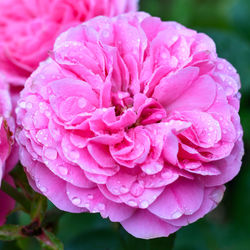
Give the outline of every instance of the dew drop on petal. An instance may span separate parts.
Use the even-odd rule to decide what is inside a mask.
[[[47,192],[47,188],[42,186],[39,188],[42,193],[46,193]]]
[[[24,109],[26,108],[26,103],[25,102],[21,102],[20,104],[19,102],[19,106]]]
[[[133,183],[133,184],[130,190],[132,195],[136,196],[137,197],[141,195],[144,191],[144,186],[140,183],[137,182]]]
[[[88,200],[89,198],[90,200],[94,198],[95,197],[91,194],[88,194],[87,198],[88,196]]]
[[[101,203],[99,203],[98,206],[99,211],[104,211],[106,207],[105,204]]]
[[[68,173],[68,168],[64,167],[65,166],[60,166],[59,169],[60,174],[64,176],[66,176]]]
[[[172,218],[173,219],[177,219],[181,217],[182,215],[183,214],[179,211],[174,212],[171,216]]]
[[[120,191],[122,194],[127,193],[129,190],[127,187],[123,186],[121,186]]]
[[[57,157],[57,151],[55,149],[51,148],[47,148],[44,153],[46,158],[47,158],[51,160],[55,160]]]
[[[45,114],[48,118],[49,117],[51,116],[51,112],[47,110],[46,112],[45,110]]]
[[[149,205],[148,201],[144,200],[140,202],[139,207],[143,209],[147,208]]]
[[[137,206],[137,202],[133,200],[129,200],[128,203],[128,205],[132,207],[136,207]]]
[[[210,196],[213,201],[218,204],[219,203],[220,203],[223,197],[224,192],[221,190],[216,190],[210,195],[212,196]]]
[[[78,105],[80,108],[84,108],[86,106],[87,102],[85,98],[80,98],[78,101]]]
[[[26,108],[28,109],[32,109],[33,106],[32,103],[31,104],[30,102],[26,104]]]
[[[220,65],[219,63],[217,67],[219,70],[223,70],[224,66],[224,65],[220,63]]]
[[[166,170],[161,173],[162,178],[167,179],[171,178],[173,174],[172,173],[170,170]]]
[[[111,35],[110,34],[108,30],[104,30],[102,33],[103,37],[107,38]]]
[[[90,204],[88,203],[84,203],[84,205],[83,206],[88,209],[90,206]]]
[[[165,59],[169,56],[165,53],[162,53],[161,56],[161,58]]]
[[[70,152],[70,157],[74,162],[74,160],[78,160],[80,156],[79,152],[75,150],[74,150]]]
[[[72,199],[72,203],[75,205],[79,205],[81,203],[81,199],[77,197],[75,197]]]

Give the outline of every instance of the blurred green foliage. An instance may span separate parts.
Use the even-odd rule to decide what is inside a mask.
[[[147,12],[155,16],[159,16],[164,20],[173,20],[181,23],[186,26],[208,34],[212,37],[217,45],[218,55],[230,61],[238,71],[241,77],[242,84],[241,119],[244,130],[245,152],[246,152],[240,174],[232,181],[227,186],[227,190],[223,202],[219,205],[217,209],[202,219],[178,231],[175,243],[174,250],[246,250],[250,249],[250,217],[249,213],[250,209],[250,132],[250,0],[141,0],[140,9]],[[112,224],[107,220],[101,219],[99,215],[81,214],[65,214],[62,217],[58,226],[58,232],[57,236],[64,242],[66,250],[106,250],[122,250],[127,249],[146,250],[151,248],[146,241],[141,241],[130,236],[117,224]],[[13,243],[0,243],[0,249],[5,250],[13,250],[18,249],[33,250],[37,249],[37,244],[32,240],[28,240],[18,243],[19,247]],[[19,218],[10,218],[26,223],[27,219],[24,214],[19,214]],[[157,249],[165,249],[163,244],[159,241]]]

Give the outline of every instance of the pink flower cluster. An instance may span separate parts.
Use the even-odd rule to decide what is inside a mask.
[[[129,11],[135,11],[137,8],[137,0],[61,0],[4,0],[0,2],[0,71],[4,72],[8,78],[8,82],[15,85],[23,85],[26,79],[38,65],[40,61],[45,60],[48,56],[48,52],[52,47],[56,37],[63,31],[71,27],[98,15],[112,16]]]
[[[121,223],[128,232],[139,238],[150,238],[166,236],[184,226],[197,220],[216,207],[221,200],[225,189],[224,184],[232,179],[239,171],[243,153],[242,130],[238,113],[240,96],[238,92],[240,85],[239,77],[234,68],[226,60],[218,58],[214,43],[208,36],[186,28],[175,22],[163,22],[144,13],[131,13],[113,18],[98,17],[71,29],[59,36],[50,55],[50,59],[40,65],[28,80],[22,93],[17,111],[19,130],[17,138],[21,148],[20,157],[33,188],[46,196],[60,209],[71,212],[100,212],[102,216]]]
[[[11,113],[11,102],[8,89],[6,84],[0,76],[0,187],[3,179],[13,185],[13,181],[11,179],[7,174],[10,169],[17,161],[17,157],[13,158],[14,157],[8,158],[10,154],[11,146],[13,143],[12,132],[10,131],[11,127],[13,130],[13,121],[10,117]],[[0,190],[0,225],[4,224],[6,216],[14,207],[14,201],[8,196]]]

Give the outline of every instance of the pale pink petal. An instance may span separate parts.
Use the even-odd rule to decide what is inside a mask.
[[[167,237],[172,233],[173,233],[179,229],[179,227],[173,226],[157,217],[146,210],[137,210],[134,214],[133,216],[126,220],[121,222],[122,226],[131,234],[138,238],[146,239],[150,239],[160,237]]]

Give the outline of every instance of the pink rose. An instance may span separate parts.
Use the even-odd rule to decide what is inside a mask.
[[[13,120],[10,118],[11,110],[11,103],[9,93],[7,87],[7,83],[6,85],[1,77],[0,80],[0,187],[1,185],[2,179],[13,185],[13,181],[7,174],[10,169],[18,162],[16,151],[15,149],[12,153],[12,156],[10,156],[11,145],[13,144],[12,132],[10,130],[10,126],[13,130],[14,124]],[[13,209],[15,204],[13,200],[7,195],[0,190],[0,203],[1,207],[0,212],[0,225],[4,224],[7,214]]]
[[[63,31],[74,25],[76,25],[98,15],[102,15],[113,16],[123,12],[134,11],[137,9],[137,0],[44,0],[40,1],[32,0],[0,0],[0,69],[6,73],[9,83],[17,85],[23,85],[26,79],[34,69],[38,66],[39,62],[47,58],[49,49],[51,50],[56,37]]]
[[[239,172],[243,153],[242,130],[238,113],[240,80],[235,70],[226,60],[217,57],[214,43],[208,36],[186,28],[175,22],[163,22],[144,13],[131,13],[113,18],[97,17],[60,35],[56,42],[50,59],[42,64],[27,81],[19,103],[17,114],[20,131],[17,138],[21,147],[20,156],[30,182],[34,189],[48,197],[60,209],[71,212],[100,212],[102,216],[121,223],[128,232],[139,238],[151,238],[167,236],[182,227],[197,220],[216,207],[221,200],[225,189],[224,184],[229,181]]]

